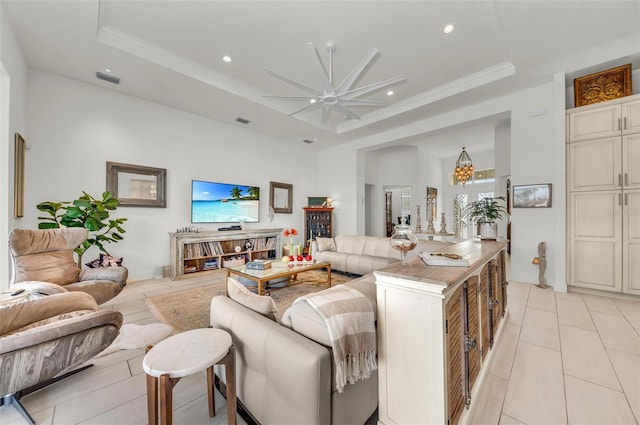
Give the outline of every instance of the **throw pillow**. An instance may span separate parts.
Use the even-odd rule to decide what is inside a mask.
[[[227,280],[227,292],[229,297],[240,304],[272,320],[277,321],[277,307],[271,296],[262,296],[255,294],[247,289],[242,283],[230,277]]]
[[[325,251],[336,251],[336,247],[335,242],[333,238],[325,238],[317,237],[316,239],[318,247],[318,251],[320,252]]]

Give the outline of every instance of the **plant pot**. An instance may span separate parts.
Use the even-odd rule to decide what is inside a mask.
[[[496,240],[498,235],[498,228],[497,223],[478,223],[478,227],[477,232],[480,238],[488,240]]]

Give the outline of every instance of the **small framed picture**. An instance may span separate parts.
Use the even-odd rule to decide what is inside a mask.
[[[529,185],[513,185],[513,208],[550,208],[552,205],[552,184],[533,184]]]

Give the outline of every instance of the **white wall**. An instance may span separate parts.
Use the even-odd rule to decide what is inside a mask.
[[[21,224],[23,219],[14,219],[14,133],[19,132],[29,144],[29,135],[25,128],[26,116],[26,67],[25,62],[14,35],[12,27],[4,12],[2,3],[0,2],[0,162],[0,169],[2,173],[0,177],[0,290],[8,288],[9,280],[11,274],[8,247],[8,235],[10,230]]]
[[[317,196],[317,164],[314,151],[306,144],[295,145],[274,139],[231,125],[225,124],[97,87],[39,71],[30,71],[28,83],[28,116],[29,142],[32,146],[27,156],[25,211],[23,227],[34,228],[38,225],[36,204],[48,200],[55,201],[72,200],[81,195],[83,190],[95,196],[105,191],[106,160],[167,169],[167,208],[120,207],[113,215],[117,217],[127,217],[125,239],[119,243],[106,246],[113,255],[124,256],[124,264],[129,268],[131,280],[161,276],[163,266],[169,264],[169,232],[190,224],[191,179],[197,179],[259,186],[261,193],[261,223],[247,224],[247,228],[296,227],[303,233],[304,228],[302,207],[307,205],[307,196]],[[276,214],[272,223],[267,219],[270,180],[293,184],[293,214]],[[84,260],[88,261],[97,256],[97,251],[85,253]],[[206,224],[198,227],[214,230],[223,224]],[[340,204],[340,193],[335,193],[336,207]]]
[[[328,161],[333,158],[338,159],[338,165],[329,179],[320,179],[321,190],[327,184],[337,185],[341,181],[344,193],[356,193],[359,181],[348,178],[354,174],[365,176],[364,170],[358,171],[353,169],[354,162],[348,163],[348,157],[355,157],[358,150],[373,149],[377,146],[387,146],[395,140],[401,140],[411,134],[423,134],[487,117],[502,114],[511,114],[510,146],[511,176],[512,184],[520,184],[556,181],[555,169],[558,165],[554,154],[558,143],[564,144],[563,138],[557,139],[556,124],[558,117],[553,113],[557,96],[564,99],[564,93],[558,93],[551,82],[527,90],[488,100],[369,137],[320,152],[321,161]],[[537,251],[538,242],[544,240],[551,255],[560,240],[564,240],[564,234],[555,232],[555,215],[564,215],[565,206],[555,203],[553,208],[519,211],[514,214],[512,227],[513,233],[511,279],[519,281],[537,283],[537,270],[531,264],[532,253]],[[342,208],[333,212],[340,223],[352,222],[355,228],[356,218],[361,213],[360,206],[355,201],[343,204]],[[564,282],[564,274],[556,275],[555,261],[548,257],[547,280],[551,286],[557,281]],[[473,158],[479,169],[484,163],[481,154],[476,154]],[[442,172],[443,176],[447,168],[443,160]],[[342,233],[344,228],[338,227],[336,233]],[[444,200],[439,199],[439,211]],[[489,166],[495,165],[493,157]]]

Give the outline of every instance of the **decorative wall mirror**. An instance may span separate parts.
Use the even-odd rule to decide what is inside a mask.
[[[111,192],[120,202],[120,206],[132,206],[153,207],[166,208],[166,169],[111,162],[107,162],[106,190]]]
[[[293,185],[284,183],[274,182],[270,182],[270,196],[269,201],[274,213],[283,213],[292,214]]]

